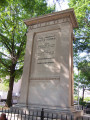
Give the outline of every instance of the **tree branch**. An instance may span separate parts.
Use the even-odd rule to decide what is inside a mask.
[[[0,53],[1,54],[11,59],[11,57],[10,57],[5,54],[1,52]]]
[[[23,69],[23,66],[17,70],[15,71],[19,71]]]
[[[19,61],[16,63],[20,63],[25,61],[23,60]]]
[[[22,39],[22,41],[20,45],[20,48],[17,53],[17,60],[19,58],[21,53],[23,49],[23,45],[25,44],[25,40],[24,37],[26,37],[26,33],[25,33]]]
[[[7,40],[9,38],[7,38],[3,35],[0,33],[1,39],[2,39],[2,43],[3,43],[10,53],[12,53],[12,52],[9,46],[10,46]],[[6,42],[7,42],[7,43],[6,44]]]
[[[3,64],[4,67],[9,68],[11,67],[7,66],[8,65],[4,63],[0,57],[0,61],[2,65]]]
[[[76,37],[75,39],[79,40],[80,39],[89,39],[90,37],[88,36],[86,37]]]
[[[9,33],[8,29],[5,24],[5,23],[2,22],[2,23],[4,27],[8,32]],[[3,20],[2,17],[1,19]]]

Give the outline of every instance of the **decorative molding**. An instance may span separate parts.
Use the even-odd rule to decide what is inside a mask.
[[[69,9],[57,12],[53,12],[53,13],[41,16],[33,18],[27,19],[29,20],[24,20],[24,23],[28,26],[30,26],[42,23],[54,20],[56,20],[69,17],[70,18],[70,22],[72,23],[73,28],[77,28],[78,26],[77,20],[75,16],[74,9],[72,8],[70,9]]]
[[[30,78],[30,80],[60,80],[60,76],[56,77],[46,78]]]
[[[65,22],[69,22],[70,20],[70,18],[68,17],[66,18],[64,18],[56,20],[46,22],[38,23],[34,25],[29,26],[28,28],[29,30],[32,29],[30,30],[42,27],[46,27],[47,26],[59,24]]]

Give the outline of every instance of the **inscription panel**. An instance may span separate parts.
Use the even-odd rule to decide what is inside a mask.
[[[55,52],[56,40],[56,36],[54,35],[50,35],[43,37],[39,37],[37,40],[37,54],[36,52],[37,60],[37,64],[41,64],[54,63],[53,59],[55,59]]]
[[[60,68],[60,64],[57,60],[57,56],[58,56],[56,48],[57,48],[58,44],[57,44],[60,39],[59,39],[60,37],[59,30],[52,30],[54,31],[49,31],[35,34],[33,46],[33,52],[32,59],[31,68],[30,79],[42,79],[46,78],[44,79],[53,78],[59,78]]]

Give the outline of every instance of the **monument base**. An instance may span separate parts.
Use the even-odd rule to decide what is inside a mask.
[[[51,118],[53,115],[54,119],[57,119],[58,116],[58,119],[63,120],[76,120],[78,117],[83,116],[83,111],[81,110],[76,110],[75,111],[74,106],[69,107],[67,108],[63,108],[50,106],[46,107],[48,106],[44,106],[32,105],[21,104],[18,104],[14,105],[12,108],[11,106],[11,110],[16,110],[18,113],[18,110],[21,114],[20,110],[21,112],[22,110],[22,114],[26,114],[29,115],[30,113],[34,113],[32,114],[37,115],[37,112],[39,117],[40,117],[43,111],[44,118],[47,118],[47,116]]]

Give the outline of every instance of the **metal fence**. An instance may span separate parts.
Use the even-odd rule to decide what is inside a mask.
[[[74,108],[77,110],[83,110],[85,107],[81,105],[77,106],[79,105],[74,105]]]
[[[49,110],[49,112],[43,109],[37,109],[39,110],[35,109],[26,109],[26,110],[14,108],[8,109],[3,109],[3,107],[0,111],[0,114],[5,113],[8,120],[75,120],[73,116],[74,115],[71,115],[70,113],[66,113],[54,112],[50,112]],[[89,117],[81,116],[83,117],[76,118],[76,120],[90,120],[90,117]]]
[[[86,106],[78,105],[80,106],[76,105],[73,107],[77,110],[83,110],[83,113],[86,113]]]

